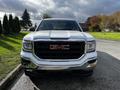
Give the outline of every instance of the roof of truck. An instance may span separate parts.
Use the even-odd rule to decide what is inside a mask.
[[[75,19],[69,18],[49,18],[45,19],[42,20],[69,20],[72,21],[70,20],[75,21]]]

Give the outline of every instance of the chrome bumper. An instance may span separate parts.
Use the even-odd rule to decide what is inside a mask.
[[[32,53],[22,51],[21,54],[22,61],[23,60],[30,62],[27,64],[22,63],[23,67],[29,69],[44,70],[59,70],[74,69],[87,69],[94,68],[96,66],[97,62],[97,52],[95,52],[87,53],[84,57],[79,60],[75,61],[77,60],[69,61],[70,60],[66,61],[62,61],[62,60],[57,62],[53,61],[39,60],[35,57],[34,56]],[[89,63],[88,62],[92,60],[95,60],[95,62]]]
[[[23,68],[24,68],[30,71],[35,70],[82,70],[80,69],[85,70],[94,69],[96,67],[97,61],[96,59],[91,60],[94,62],[91,63],[87,62],[83,65],[82,66],[78,65],[66,65],[68,66],[65,65],[57,66],[43,65],[38,66],[33,63],[34,62],[28,61],[27,65],[26,62],[23,62],[27,60],[23,59],[22,60],[22,64]]]

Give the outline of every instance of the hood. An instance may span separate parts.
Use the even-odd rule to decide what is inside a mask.
[[[33,32],[29,34],[24,37],[25,40],[31,40],[44,39],[85,39],[86,37],[86,36],[83,32],[77,31],[72,31],[68,30],[70,31],[65,30],[67,31],[59,30],[45,30],[41,31]]]

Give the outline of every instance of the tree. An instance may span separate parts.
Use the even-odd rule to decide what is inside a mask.
[[[101,30],[99,24],[100,26],[101,19],[97,16],[91,16],[93,17],[89,17],[86,22],[88,26],[90,31],[95,31],[100,32]]]
[[[10,25],[9,29],[10,33],[14,33],[14,28],[13,21],[13,17],[11,13],[9,16],[9,27]]]
[[[16,16],[14,19],[14,23],[13,21],[14,25],[14,31],[15,33],[19,33],[21,31],[19,18]]]
[[[52,18],[49,14],[45,13],[44,13],[42,18],[44,19],[47,18]]]
[[[0,20],[0,35],[1,35],[3,30],[2,29],[2,25]]]
[[[30,16],[26,8],[22,16],[22,26],[24,27],[28,27],[32,26],[31,19],[30,21]]]
[[[9,23],[7,15],[5,14],[3,18],[3,33],[6,35],[10,33],[9,30]]]

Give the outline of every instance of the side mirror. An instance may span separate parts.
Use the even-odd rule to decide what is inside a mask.
[[[35,31],[35,27],[32,27],[28,30],[31,31]]]

